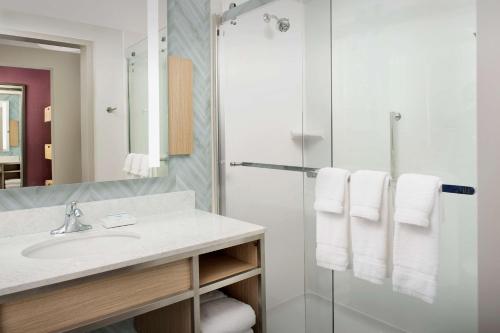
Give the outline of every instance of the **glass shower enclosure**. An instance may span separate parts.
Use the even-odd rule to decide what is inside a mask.
[[[224,13],[219,29],[218,57],[221,204],[222,214],[266,226],[267,332],[317,333],[330,332],[477,332],[477,256],[476,197],[443,193],[444,217],[440,238],[440,265],[436,300],[433,305],[392,291],[391,277],[387,278],[383,285],[376,285],[354,278],[352,272],[333,272],[317,266],[315,257],[316,239],[315,214],[313,210],[315,179],[307,171],[333,166],[351,170],[370,169],[390,172],[394,178],[403,173],[419,173],[440,176],[445,183],[476,186],[476,16],[475,0],[419,0],[401,1],[379,0],[251,0],[245,1],[227,1],[226,8],[233,2],[237,5]],[[395,122],[395,114],[402,116]]]
[[[333,49],[332,91],[333,109],[333,164],[352,170],[367,169],[392,171],[394,178],[403,173],[418,173],[438,176],[447,184],[476,185],[476,0],[445,0],[439,1],[421,0],[399,1],[333,0]],[[444,220],[440,228],[440,247],[437,295],[434,304],[428,304],[414,298],[393,292],[390,278],[381,286],[371,284],[353,277],[351,272],[335,273],[334,289],[335,309],[335,332],[477,332],[477,241],[476,196],[442,193]],[[400,113],[401,119],[395,123],[391,140],[391,112]]]

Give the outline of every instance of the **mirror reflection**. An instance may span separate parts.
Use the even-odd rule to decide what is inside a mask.
[[[106,2],[99,11],[84,2],[78,4],[61,1],[49,11],[37,0],[27,0],[22,3],[0,3],[0,189],[166,176],[169,156],[189,155],[193,152],[192,107],[192,70],[182,61],[172,62],[167,49],[166,0],[160,1],[156,21],[147,17],[147,1]],[[159,70],[151,74],[151,44],[159,57]],[[169,88],[169,82],[174,82],[180,88]],[[157,43],[149,43],[152,35]],[[148,22],[153,22],[154,26],[148,26]]]
[[[23,154],[27,151],[24,146],[23,131],[25,127],[24,106],[24,94],[25,87],[20,85],[12,85],[0,84],[0,173],[1,177],[0,180],[1,188],[18,188],[22,186],[24,177],[22,165],[23,161]],[[51,170],[50,165],[41,161],[42,172],[46,172],[50,176]],[[44,130],[34,134],[44,135]]]

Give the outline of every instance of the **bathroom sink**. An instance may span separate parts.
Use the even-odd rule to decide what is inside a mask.
[[[133,233],[107,233],[95,234],[70,234],[56,237],[50,240],[38,243],[27,248],[21,252],[24,257],[36,259],[66,259],[99,254],[105,255],[120,252],[133,247],[141,239],[140,235]]]

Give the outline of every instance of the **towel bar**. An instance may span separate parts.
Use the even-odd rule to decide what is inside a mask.
[[[315,178],[320,168],[314,168],[294,166],[281,165],[260,163],[246,162],[231,162],[229,166],[234,167],[238,166],[270,169],[279,170],[299,172],[305,172],[309,178]],[[477,190],[473,187],[457,185],[442,184],[442,193],[449,193],[465,195],[474,195]]]

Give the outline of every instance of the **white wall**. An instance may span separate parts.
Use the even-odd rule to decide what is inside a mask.
[[[500,102],[500,34],[500,2],[496,0],[478,0],[478,118],[478,152],[479,186],[478,219],[479,233],[478,237],[479,257],[479,332],[500,332],[500,262],[498,255],[500,248],[499,236],[500,232],[499,178],[500,162],[500,155],[498,147],[500,141],[499,134],[500,112],[499,108]]]
[[[2,1],[0,7],[3,9],[48,17],[70,21],[84,23],[89,25],[106,27],[117,30],[137,32],[145,32],[147,21],[145,0],[87,0],[83,1],[79,0],[17,0],[15,1]]]
[[[27,36],[33,37],[37,36],[42,39],[51,39],[77,43],[87,43],[93,52],[93,79],[94,139],[95,181],[115,180],[123,178],[122,168],[124,159],[128,151],[127,136],[127,126],[125,60],[124,54],[123,35],[121,31],[57,19],[24,14],[2,10],[0,14],[0,34]],[[111,115],[106,112],[107,106],[118,107],[117,111]]]
[[[0,45],[0,65],[5,66],[40,69],[51,69],[51,74],[52,126],[53,165],[52,172],[54,184],[61,184],[78,183],[82,181],[81,155],[80,88],[80,54],[75,54],[37,49],[33,48]]]

